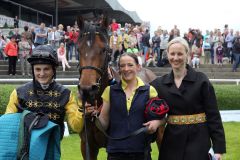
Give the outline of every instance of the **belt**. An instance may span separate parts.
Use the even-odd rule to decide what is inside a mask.
[[[206,114],[204,113],[198,113],[200,114],[186,115],[169,115],[167,119],[167,123],[170,124],[178,125],[182,125],[195,124],[202,123],[206,122]]]

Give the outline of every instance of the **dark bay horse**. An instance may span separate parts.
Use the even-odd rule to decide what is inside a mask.
[[[102,18],[101,23],[95,24],[89,23],[84,21],[80,16],[78,19],[78,25],[80,30],[79,45],[78,52],[79,50],[79,73],[80,71],[79,86],[78,84],[80,94],[84,100],[93,105],[97,105],[99,108],[102,103],[101,95],[108,84],[108,63],[110,59],[108,44],[108,37],[107,32],[108,22],[107,18]],[[85,123],[86,129],[80,133],[81,141],[81,150],[83,158],[86,160],[87,153],[89,155],[90,160],[97,160],[99,148],[106,146],[106,138],[100,130],[99,131],[91,117],[85,117]],[[144,68],[139,73],[139,77],[146,83],[150,82],[157,77],[155,75],[152,71]],[[161,142],[162,135],[164,127],[158,130],[158,136],[157,141],[158,147]],[[114,76],[117,78],[119,78],[117,71],[113,70]],[[86,145],[89,147],[89,151],[86,149]]]

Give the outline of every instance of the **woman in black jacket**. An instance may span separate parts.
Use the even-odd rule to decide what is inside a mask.
[[[206,75],[200,72],[197,72],[188,65],[187,64],[187,58],[189,51],[189,47],[187,43],[183,38],[178,37],[169,42],[167,49],[169,62],[171,64],[172,72],[155,80],[150,84],[155,87],[158,93],[159,97],[165,99],[169,106],[169,110],[168,114],[167,123],[164,133],[160,151],[159,160],[209,160],[208,151],[212,146],[217,160],[221,160],[222,154],[226,152],[226,148],[224,131],[219,111],[217,105],[214,89]]]

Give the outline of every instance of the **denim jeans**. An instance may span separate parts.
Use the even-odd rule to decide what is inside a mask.
[[[75,56],[76,60],[79,61],[79,55],[78,48],[78,44],[76,43],[74,44]]]
[[[214,64],[214,48],[211,48],[211,52],[210,50],[211,54],[211,64]]]
[[[157,53],[157,61],[161,60],[160,53],[160,47],[154,47],[153,49],[153,53]]]
[[[72,60],[73,51],[74,45],[75,44],[70,44],[69,47],[69,51],[68,56],[69,56],[68,60]]]
[[[240,62],[240,53],[233,53],[234,59],[235,60],[233,66],[233,71],[237,71],[235,70],[237,69]]]
[[[148,47],[147,46],[143,46],[143,51],[144,61],[145,64],[146,60],[146,56],[148,55],[146,55],[148,51]]]

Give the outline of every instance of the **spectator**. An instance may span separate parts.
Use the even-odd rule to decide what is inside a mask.
[[[33,42],[32,39],[32,34],[29,30],[29,27],[28,26],[24,26],[24,32],[22,32],[21,37],[25,37],[30,46],[32,47]]]
[[[35,34],[36,32],[34,44],[36,46],[45,44],[45,43],[47,40],[47,31],[45,29],[45,23],[41,23],[39,28],[36,29]]]
[[[59,24],[58,27],[58,31],[60,35],[60,42],[58,43],[64,43],[64,37],[65,31],[63,30],[64,28],[65,27],[61,24]]]
[[[18,16],[15,16],[14,21],[14,28],[19,28],[19,21]]]
[[[121,51],[122,47],[122,37],[117,34],[117,30],[116,32],[115,30],[110,38],[110,48],[112,49],[111,60],[112,62],[116,62],[117,57],[119,56],[119,52]]]
[[[161,35],[160,50],[160,59],[158,60],[161,60],[157,62],[160,63],[160,61],[161,61],[163,56],[163,52],[166,50],[169,38],[167,30],[164,30],[162,35]]]
[[[64,46],[64,43],[61,43],[59,48],[57,50],[58,58],[58,62],[59,60],[62,64],[63,71],[65,71],[65,67],[67,66],[68,68],[72,68],[71,67],[68,63],[67,59],[66,58],[66,50]]]
[[[240,62],[240,37],[236,37],[236,38],[233,45],[233,52],[232,50],[234,58],[234,62],[232,70],[234,72],[236,72],[239,64]]]
[[[30,30],[31,35],[32,33],[32,41],[31,39],[32,43],[33,44],[34,44],[35,39],[36,35],[35,31],[35,27],[31,27]],[[32,44],[32,46],[33,49],[33,45]]]
[[[193,68],[199,68],[200,62],[200,53],[199,48],[195,45],[193,45],[192,48],[192,64]]]
[[[144,63],[146,62],[146,58],[148,49],[150,46],[149,39],[150,41],[150,34],[148,29],[146,29],[144,35],[143,33],[142,39],[143,53],[144,59],[143,57],[144,61],[143,59]]]
[[[19,33],[19,29],[18,28],[14,28],[14,32],[13,35],[15,35],[16,39],[16,40],[17,45],[21,39],[21,35]]]
[[[155,53],[157,57],[157,61],[161,61],[160,52],[160,47],[161,39],[159,34],[157,30],[156,32],[155,30],[154,35],[152,38],[153,51],[154,55]]]
[[[31,47],[25,36],[26,35],[23,35],[21,41],[20,40],[18,47],[19,45],[19,55],[21,67],[21,72],[24,77],[26,75],[31,76],[29,70],[30,72],[30,66],[28,62],[27,63],[27,59],[30,57],[30,53]]]
[[[5,60],[6,56],[4,52],[4,48],[6,44],[6,41],[5,41],[3,36],[1,32],[0,33],[0,60]]]
[[[135,32],[132,30],[130,30],[129,33],[129,45],[133,44],[135,48],[136,47],[137,47],[138,42]]]
[[[111,28],[111,30],[112,32],[117,31],[118,27],[119,27],[117,23],[116,24],[116,19],[112,19]]]
[[[204,53],[204,64],[209,64],[210,63],[211,51],[211,44],[209,42],[209,38],[207,37],[206,36],[205,41],[203,45]]]
[[[129,46],[129,35],[128,35],[126,30],[124,29],[126,28],[121,28],[121,30],[123,33],[122,32],[123,44],[123,50],[125,53],[128,48]]]
[[[59,44],[61,37],[60,38],[60,33],[58,32],[56,27],[54,26],[51,31],[52,32],[49,32],[48,36],[49,44],[53,46],[52,47],[56,50],[58,47],[59,49]]]
[[[14,35],[12,35],[10,39],[10,42],[8,42],[4,50],[5,53],[8,57],[8,65],[9,63],[8,74],[11,75],[15,75],[16,73],[16,67],[18,52],[18,46],[16,42],[16,36]]]
[[[233,31],[233,29],[231,29],[227,36],[226,35],[225,42],[227,42],[227,56],[229,59],[229,61],[232,65],[233,63],[233,57],[232,50],[234,38]]]
[[[173,32],[175,36],[173,38],[179,37],[180,35],[180,31],[177,27],[177,25],[174,25],[174,29],[173,27],[172,32]]]
[[[67,55],[67,59],[70,61],[72,61],[73,52],[74,44],[73,37],[73,33],[74,29],[70,26],[67,26],[67,32],[65,34],[66,47],[67,53],[66,51]]]
[[[79,29],[75,28],[74,30],[73,28],[73,34],[72,38],[74,45],[75,57],[76,61],[79,61],[78,44],[79,33]]]
[[[217,62],[218,65],[223,65],[223,61],[222,58],[223,60],[224,50],[222,44],[223,43],[219,41],[218,44],[217,48],[216,48]]]

